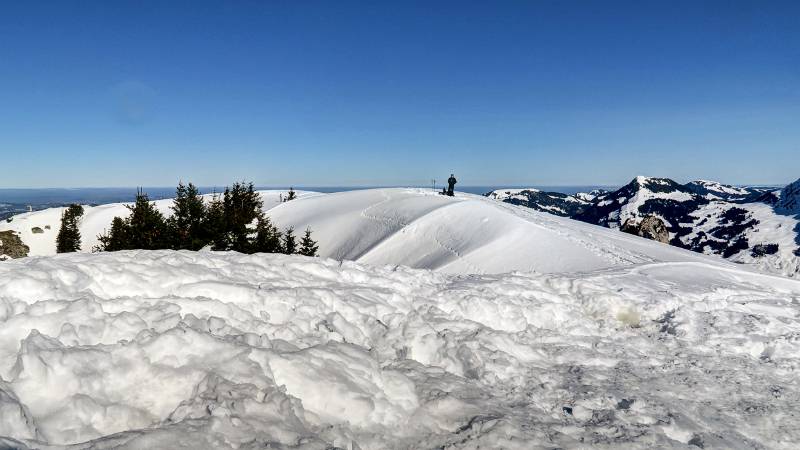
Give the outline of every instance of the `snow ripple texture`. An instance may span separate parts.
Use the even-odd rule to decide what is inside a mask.
[[[393,266],[377,268],[354,263],[294,256],[144,251],[24,259],[0,264],[0,448],[192,448],[378,449],[383,448],[723,448],[730,449],[797,448],[800,395],[800,304],[800,282],[697,262],[646,263],[575,274],[452,275]]]

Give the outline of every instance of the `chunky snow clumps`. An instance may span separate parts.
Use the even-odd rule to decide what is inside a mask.
[[[800,398],[800,282],[697,261],[644,263],[569,274],[452,275],[393,266],[378,267],[297,256],[145,251],[23,259],[0,264],[0,437],[0,448],[95,448],[360,448],[688,448],[793,448],[800,439],[796,413]]]

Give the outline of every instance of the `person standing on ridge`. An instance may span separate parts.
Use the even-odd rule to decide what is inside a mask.
[[[454,196],[454,188],[457,181],[453,174],[451,174],[448,180],[448,184],[447,195],[450,196]]]

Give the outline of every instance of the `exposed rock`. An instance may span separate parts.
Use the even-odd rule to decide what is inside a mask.
[[[621,231],[639,236],[659,242],[668,244],[670,240],[667,228],[663,221],[657,217],[651,215],[645,217],[638,223],[633,219],[628,219],[621,228]]]
[[[767,255],[771,255],[777,253],[779,249],[779,244],[758,244],[753,246],[751,250],[751,255],[754,257],[762,257]]]
[[[0,260],[10,258],[14,259],[28,256],[29,250],[30,250],[28,246],[24,244],[17,234],[12,231],[0,231]]]
[[[40,227],[33,227],[32,226],[31,231],[33,234],[43,234],[44,232],[44,230]]]

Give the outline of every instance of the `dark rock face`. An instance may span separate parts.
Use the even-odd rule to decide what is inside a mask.
[[[776,205],[776,210],[785,214],[800,214],[800,179],[782,188],[779,199]]]
[[[28,246],[24,244],[17,234],[11,231],[0,231],[0,259],[7,258],[20,258],[28,256],[29,250],[30,250]]]
[[[637,223],[632,219],[628,219],[621,228],[621,231],[663,243],[668,244],[670,240],[668,231],[663,221],[655,216],[646,216],[641,222]]]

